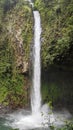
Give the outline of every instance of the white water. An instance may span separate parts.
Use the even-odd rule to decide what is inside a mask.
[[[31,102],[32,114],[40,112],[41,104],[41,95],[40,88],[41,84],[40,86],[41,81],[40,83],[41,79],[40,80],[41,76],[41,65],[40,60],[41,62],[40,57],[40,47],[41,49],[40,45],[41,47],[40,43],[41,29],[41,24],[40,15],[38,11],[35,11],[33,12],[34,16],[34,43],[33,54],[34,58],[33,65],[33,85],[31,95]]]
[[[10,126],[15,129],[15,128],[19,128],[19,130],[27,130],[32,129],[36,130],[35,129],[40,127],[42,129],[40,130],[44,130],[44,127],[48,127],[49,125],[53,123],[55,125],[61,125],[63,124],[65,119],[67,119],[67,116],[66,115],[70,116],[71,115],[67,112],[66,114],[65,112],[62,114],[53,114],[51,110],[49,109],[48,105],[43,105],[41,108],[41,94],[40,90],[41,82],[40,83],[41,79],[41,73],[40,52],[41,45],[40,41],[41,33],[41,24],[40,15],[38,11],[33,11],[34,19],[34,42],[33,53],[34,57],[33,66],[33,84],[31,94],[31,106],[32,112],[24,111],[26,110],[21,110],[19,111],[8,115],[7,117],[8,123],[7,121],[5,125]],[[29,0],[29,1],[31,4],[33,8],[33,3]],[[47,130],[49,130],[48,128]]]

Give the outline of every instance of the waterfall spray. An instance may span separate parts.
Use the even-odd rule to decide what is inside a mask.
[[[51,110],[50,112],[50,108],[46,104],[41,107],[41,94],[40,90],[41,84],[41,63],[40,56],[41,42],[40,37],[41,39],[41,24],[40,15],[38,11],[33,11],[34,21],[34,38],[33,55],[34,56],[33,63],[33,81],[31,95],[31,106],[32,112],[27,111],[23,110],[20,110],[20,111],[16,113],[12,113],[10,116],[9,114],[7,120],[11,121],[9,122],[8,122],[7,126],[9,126],[9,124],[12,128],[17,129],[19,128],[19,130],[29,130],[33,129],[36,130],[37,127],[38,129],[39,130],[40,130],[40,128],[43,130],[44,130],[44,126],[45,128],[49,128],[48,126],[52,124],[56,125],[60,125],[64,124],[63,119],[62,117],[66,115],[66,117],[68,113],[66,114],[63,113],[63,116],[59,118],[59,114],[57,118],[54,113],[54,116]],[[29,0],[29,1],[33,8],[33,3]],[[67,119],[65,116],[64,119]]]

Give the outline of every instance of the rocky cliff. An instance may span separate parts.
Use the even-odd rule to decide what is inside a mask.
[[[15,108],[19,106],[19,107],[28,106],[29,102],[29,98],[28,93],[29,93],[28,89],[30,85],[29,76],[30,55],[30,50],[32,42],[32,33],[33,35],[32,28],[32,21],[33,23],[32,15],[32,11],[29,5],[29,3],[22,0],[16,1],[17,2],[13,1],[9,0],[10,1],[1,1],[2,6],[0,8],[0,13],[1,11],[0,18],[0,56],[0,103],[5,105],[9,105],[11,108]]]
[[[61,67],[59,68],[73,70],[73,39],[72,34],[73,36],[73,0],[41,0],[35,0],[35,9],[38,8],[41,14],[42,24],[42,51],[41,49],[42,64],[43,68],[47,68],[51,65],[55,65],[57,67]]]
[[[42,72],[42,94],[44,101],[48,102],[51,101],[55,104],[57,103],[64,106],[64,105],[68,105],[68,106],[73,104],[72,102],[73,98],[72,89],[73,91],[73,54],[73,0],[34,0],[35,4],[35,6],[34,8],[39,10],[41,15],[42,30],[41,43],[41,54]]]
[[[72,89],[73,83],[72,79],[73,79],[73,30],[73,0],[39,0],[33,0],[35,4],[34,9],[38,9],[41,15],[42,32],[41,41],[41,53],[42,75],[42,94],[44,101],[48,101],[57,102],[61,102],[64,104],[69,104],[70,101],[72,105],[73,96]],[[29,2],[21,0],[1,0],[0,3],[0,104],[8,105],[12,108],[27,106],[29,105],[29,90],[30,82],[29,78],[30,62],[31,49],[33,37],[33,21],[32,10],[29,4]]]

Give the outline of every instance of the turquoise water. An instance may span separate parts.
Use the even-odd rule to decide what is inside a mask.
[[[12,128],[5,125],[6,121],[5,119],[0,117],[0,130],[20,130],[18,129],[12,129]],[[49,130],[50,129],[42,128],[37,128],[35,129],[32,130]],[[33,129],[29,129],[31,130]]]
[[[6,120],[4,118],[0,118],[0,130],[13,130],[9,127],[4,125]]]
[[[52,125],[51,122],[53,119],[53,124],[54,126],[59,127],[61,127],[65,125],[65,121],[70,120],[71,120],[72,116],[73,117],[69,112],[69,111],[65,109],[65,108],[60,111],[53,111],[53,113],[50,113],[50,110],[48,106],[48,111],[46,111],[47,109],[47,105],[46,103],[43,107],[42,105],[42,111],[43,113],[42,118],[39,116],[41,115],[36,115],[36,117],[33,115],[31,115],[30,111],[26,111],[23,109],[18,110],[13,112],[9,114],[6,114],[3,116],[0,115],[0,130],[13,130],[12,128],[14,128],[14,130],[49,130],[51,129],[48,127]],[[45,115],[44,110],[46,113],[49,112],[48,116]],[[40,125],[41,118],[42,119],[44,119],[41,123],[44,123]],[[48,125],[46,128],[47,123]],[[18,128],[20,129],[17,129]]]

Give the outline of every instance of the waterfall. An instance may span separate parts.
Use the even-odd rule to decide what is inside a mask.
[[[33,65],[33,82],[31,96],[31,102],[32,114],[40,112],[41,104],[41,95],[40,88],[41,84],[40,86],[41,77],[40,79],[41,75],[41,69],[40,54],[40,50],[41,46],[40,42],[41,30],[41,24],[40,15],[38,11],[33,11],[34,17],[34,41],[33,54],[34,58]]]
[[[27,111],[23,110],[25,111],[21,111],[19,113],[10,115],[10,119],[8,116],[8,120],[9,119],[13,122],[11,123],[10,121],[10,126],[15,129],[15,128],[19,128],[19,130],[24,130],[35,129],[40,127],[41,128],[47,126],[48,122],[49,119],[49,122],[53,122],[53,117],[51,113],[51,116],[48,116],[48,105],[45,105],[41,106],[41,90],[40,92],[41,88],[40,90],[41,84],[41,60],[40,56],[41,44],[41,20],[39,11],[33,11],[34,23],[34,38],[33,53],[33,72],[32,81],[31,96],[31,110],[32,110],[31,112]],[[34,6],[31,0],[29,0],[29,2],[33,9]],[[24,112],[24,114],[22,113]],[[9,126],[9,123],[8,124]]]
[[[49,124],[50,126],[52,125],[59,126],[64,125],[64,124],[67,119],[67,114],[69,118],[70,117],[72,116],[66,112],[64,113],[63,111],[63,115],[61,114],[60,113],[60,117],[58,113],[57,114],[53,114],[52,110],[50,110],[49,106],[46,104],[44,104],[41,108],[41,94],[40,90],[41,82],[41,63],[40,56],[41,42],[40,37],[41,39],[41,22],[40,15],[38,11],[33,11],[34,21],[34,38],[33,55],[33,76],[31,95],[31,105],[32,113],[31,111],[23,110],[18,111],[8,115],[6,118],[8,120],[9,120],[5,125],[9,126],[15,129],[24,130],[29,130],[33,129],[36,130],[38,127],[38,130],[42,129],[43,130],[46,128],[47,128],[47,130],[49,129]],[[29,0],[30,3],[33,8],[33,4],[31,0]]]

